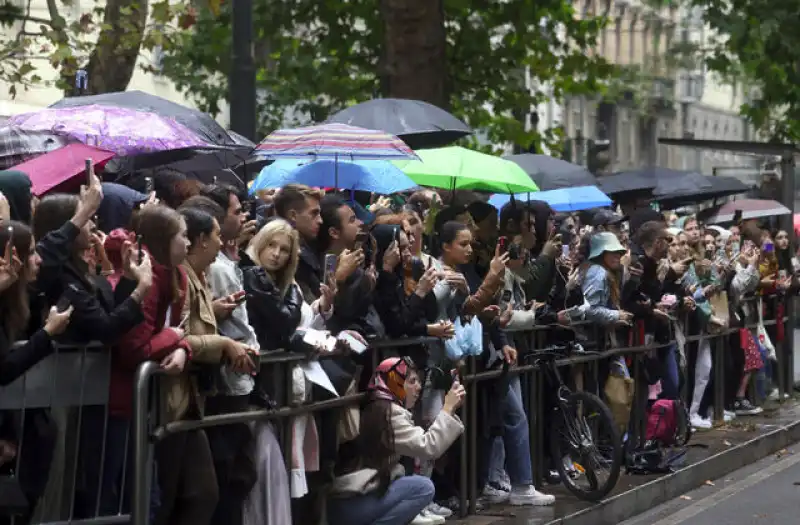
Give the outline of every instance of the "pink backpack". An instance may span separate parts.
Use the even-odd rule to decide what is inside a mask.
[[[649,441],[656,441],[665,446],[670,446],[676,443],[679,430],[679,418],[682,414],[679,413],[682,409],[679,401],[660,399],[653,403],[648,415],[646,431],[646,439]]]

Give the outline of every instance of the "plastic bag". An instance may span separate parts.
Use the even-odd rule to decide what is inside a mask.
[[[445,341],[445,349],[447,357],[454,362],[462,359],[467,356],[477,356],[482,354],[483,350],[483,334],[482,325],[477,316],[472,316],[470,320],[465,322],[459,315],[454,322],[455,336],[450,339]]]

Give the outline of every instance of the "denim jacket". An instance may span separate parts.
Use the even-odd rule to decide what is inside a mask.
[[[598,264],[592,264],[588,269],[582,283],[582,289],[584,296],[590,307],[586,310],[585,315],[586,320],[603,325],[613,324],[619,320],[619,310],[611,304],[611,292],[609,288],[607,276],[607,270],[602,266]]]

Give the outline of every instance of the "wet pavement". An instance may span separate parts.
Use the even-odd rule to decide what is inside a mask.
[[[713,430],[693,434],[686,458],[687,466],[763,435],[789,423],[800,420],[800,399],[792,399],[783,404],[769,403],[764,406],[765,412],[759,416],[741,417],[730,423],[716,426]],[[515,507],[504,505],[493,505],[477,515],[462,519],[451,518],[448,523],[463,525],[544,525],[590,507],[591,503],[579,501],[561,485],[547,485],[539,489],[556,496],[556,504],[552,507],[542,508]],[[632,490],[641,485],[658,478],[662,475],[627,475],[623,472],[617,485],[608,497]]]

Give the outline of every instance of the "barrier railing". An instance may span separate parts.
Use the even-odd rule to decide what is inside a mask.
[[[110,354],[98,345],[76,346],[59,345],[55,352],[14,382],[0,389],[0,428],[22,428],[12,473],[0,471],[0,485],[23,481],[21,466],[25,455],[25,418],[43,412],[58,418],[61,428],[60,441],[51,446],[62,454],[55,459],[48,475],[50,485],[41,495],[34,515],[20,522],[41,524],[82,523],[97,525],[121,523],[148,524],[150,513],[150,492],[153,482],[154,448],[157,442],[172,434],[192,430],[265,420],[281,423],[291,417],[357,404],[365,398],[363,393],[297,405],[210,416],[198,420],[163,423],[153,402],[162,370],[156,362],[142,363],[136,373],[133,396],[133,415],[129,429],[109,428],[108,389],[110,381]],[[467,429],[460,443],[460,511],[462,516],[474,512],[478,494],[478,457],[487,451],[478,451],[478,408],[483,385],[498,379],[504,374],[520,376],[523,386],[523,400],[528,418],[534,484],[540,486],[544,477],[547,453],[544,449],[544,379],[540,368],[521,360],[518,366],[505,369],[482,370],[474,357],[463,363],[463,380],[468,392],[467,401],[459,414]],[[575,370],[573,376],[589,380],[579,388],[602,393],[599,363],[613,356],[622,356],[630,360],[630,370],[636,386],[628,437],[632,443],[643,443],[648,391],[641,356],[675,343],[674,336],[666,343],[644,345],[642,341],[632,341],[627,347],[609,348],[602,343],[605,339],[596,333],[587,337],[586,347],[599,353],[576,354],[557,361],[557,367]],[[721,421],[725,404],[725,362],[729,338],[738,329],[724,329],[712,334],[693,335],[685,337],[687,345],[707,338],[712,344],[714,418]],[[292,367],[306,359],[306,355],[280,352],[261,356],[261,374],[271,374],[284,388],[284,400],[289,399]],[[103,486],[110,430],[117,436],[123,435],[119,494],[106,495]],[[433,338],[408,338],[397,341],[375,341],[371,343],[366,368],[373,369],[379,360],[389,355],[402,355],[404,347],[433,343]],[[793,356],[783,350],[790,345],[779,345],[777,385],[781,397],[793,387],[791,379]],[[525,333],[531,348],[542,348],[553,327],[539,326]],[[7,496],[0,496],[0,517],[19,515],[21,506],[8,499],[8,490],[1,490]],[[280,434],[285,464],[289,465],[289,425],[283,425]],[[598,330],[589,323],[577,323],[570,326],[578,331]],[[100,457],[87,463],[88,450]],[[764,320],[768,329],[776,324],[776,320]],[[0,440],[9,437],[0,432]],[[130,493],[130,511],[126,500]],[[786,337],[792,337],[791,326]],[[109,510],[112,499],[116,506]]]

